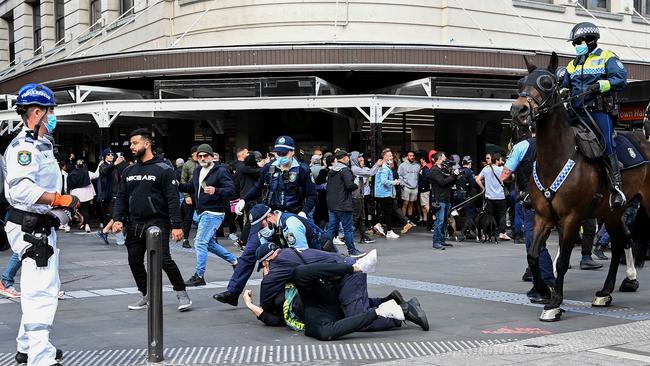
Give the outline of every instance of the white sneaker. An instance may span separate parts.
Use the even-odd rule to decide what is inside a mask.
[[[386,238],[389,239],[397,239],[401,237],[392,231],[392,230],[390,231],[386,234]]]
[[[132,304],[128,305],[128,309],[131,310],[138,310],[147,308],[148,304],[148,296],[143,296],[141,295],[139,300],[136,302]]]
[[[91,231],[90,227],[87,223],[85,226],[85,231],[86,233],[90,233]]]
[[[57,298],[60,300],[64,300],[66,295],[64,291],[59,291],[57,295]]]
[[[378,316],[388,318],[404,321],[405,319],[404,313],[400,305],[397,304],[395,300],[390,300],[381,304],[376,308],[376,312]]]
[[[70,231],[71,230],[69,225],[63,225],[63,228],[66,233],[69,233]]]
[[[343,241],[337,237],[334,237],[333,242],[336,245],[346,245],[344,241]]]
[[[360,268],[362,273],[373,273],[376,271],[377,257],[377,250],[373,249],[361,258],[357,259],[355,264]]]
[[[386,236],[386,234],[383,229],[383,228],[380,223],[378,223],[372,227],[376,230],[376,232],[382,236]]]
[[[235,241],[239,239],[239,238],[236,234],[232,233],[230,233],[228,237],[231,240]]]

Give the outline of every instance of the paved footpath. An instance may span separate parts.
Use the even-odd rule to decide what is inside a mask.
[[[175,310],[176,299],[167,285],[164,293],[165,359],[171,365],[238,364],[273,364],[362,365],[382,363],[425,365],[479,364],[492,365],[521,363],[544,364],[650,364],[650,295],[650,273],[646,270],[639,271],[640,289],[637,293],[615,293],[612,308],[592,309],[589,302],[605,280],[605,269],[594,271],[578,271],[579,249],[575,250],[565,292],[565,313],[561,322],[545,324],[537,320],[542,308],[529,303],[524,295],[531,285],[520,280],[525,264],[523,246],[505,242],[498,244],[459,243],[445,251],[431,250],[431,234],[418,228],[413,232],[393,242],[381,238],[374,244],[360,246],[364,251],[377,247],[379,254],[378,272],[368,278],[370,296],[384,296],[396,287],[407,297],[417,296],[428,315],[432,330],[425,333],[411,323],[395,331],[372,333],[356,333],[335,342],[319,342],[284,328],[265,327],[241,304],[236,308],[216,302],[210,297],[225,287],[232,271],[227,262],[210,256],[206,276],[208,286],[191,289],[190,294],[194,304],[192,312],[180,313]],[[52,337],[57,347],[65,350],[65,365],[144,365],[147,332],[145,311],[130,311],[125,307],[137,298],[124,247],[101,245],[92,234],[73,233],[60,235],[62,284],[67,296],[60,302]],[[0,298],[0,366],[11,365],[20,313],[19,303]],[[186,279],[194,273],[195,253],[173,243],[173,255]],[[249,283],[257,300],[260,276],[256,272]],[[225,247],[238,254],[231,241],[221,240]],[[1,252],[0,263],[5,264],[10,253]],[[549,245],[554,253],[557,247],[553,238]],[[625,274],[621,267],[618,284]]]

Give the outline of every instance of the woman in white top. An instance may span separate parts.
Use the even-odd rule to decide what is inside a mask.
[[[498,227],[500,240],[510,240],[510,238],[506,233],[506,202],[503,182],[499,178],[503,169],[500,165],[501,155],[497,153],[492,155],[486,154],[486,165],[475,179],[480,188],[485,190],[486,212],[494,217]]]

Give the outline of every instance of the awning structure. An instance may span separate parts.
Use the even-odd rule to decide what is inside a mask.
[[[199,98],[120,100],[85,101],[59,105],[56,109],[56,114],[63,117],[85,115],[92,116],[100,128],[108,128],[120,114],[135,112],[153,112],[213,111],[234,110],[322,109],[349,108],[358,110],[370,123],[380,123],[390,114],[423,109],[433,109],[471,111],[508,111],[512,103],[511,99],[495,99],[391,95],[368,94],[362,95],[287,96],[283,97],[235,98]],[[14,110],[9,108],[0,112],[0,133],[6,133],[6,125],[20,121]],[[4,95],[4,99],[11,101],[13,96]]]

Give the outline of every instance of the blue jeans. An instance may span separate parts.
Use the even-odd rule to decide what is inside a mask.
[[[521,201],[515,201],[514,206],[514,210],[513,231],[515,234],[519,234],[523,233],[523,225],[524,217],[523,208],[521,204]]]
[[[539,265],[543,281],[549,284],[555,284],[555,279],[553,271],[553,263],[550,255],[545,245],[543,246],[539,254]],[[531,209],[523,208],[524,214],[524,228],[526,252],[532,247],[534,238],[534,220],[535,212]]]
[[[227,291],[238,296],[243,292],[244,288],[254,269],[257,261],[256,252],[260,245],[258,234],[261,225],[259,223],[251,226],[250,234],[246,243],[246,245],[238,260],[238,263],[227,287]]]
[[[351,211],[328,210],[329,216],[327,231],[329,235],[333,238],[337,235],[339,230],[339,226],[343,227],[345,242],[349,253],[356,251],[354,244],[354,227],[352,221],[353,212]]]
[[[603,135],[604,141],[601,140],[605,147],[605,154],[610,155],[615,153],[615,147],[613,139],[613,122],[611,117],[609,114],[602,112],[590,112],[591,116],[598,126]],[[583,119],[589,120],[589,118],[584,112],[579,114]]]
[[[225,215],[223,214],[213,214],[204,212],[199,215],[199,220],[197,232],[194,243],[197,261],[196,264],[196,273],[199,277],[203,277],[206,270],[207,260],[207,255],[208,251],[218,256],[232,264],[236,262],[237,258],[231,253],[217,242],[215,238],[215,234],[223,222]]]
[[[433,246],[444,245],[446,236],[447,218],[449,214],[451,207],[451,203],[446,203],[440,202],[440,208],[435,214],[436,219],[434,223]]]
[[[9,287],[14,285],[15,281],[14,280],[16,275],[18,271],[21,267],[22,263],[17,253],[13,253],[8,262],[7,263],[6,268],[2,275],[2,282],[5,287]]]

